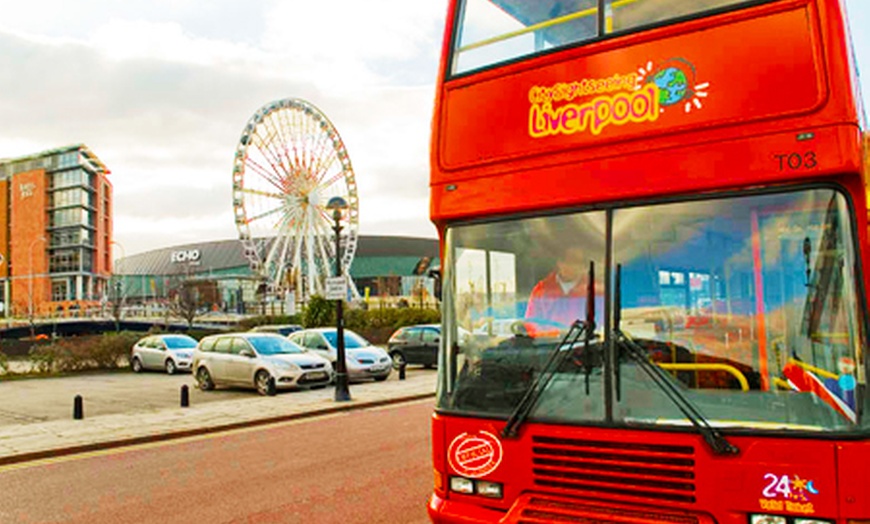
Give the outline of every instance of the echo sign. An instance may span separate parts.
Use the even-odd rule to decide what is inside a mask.
[[[201,254],[199,249],[192,249],[188,250],[184,250],[174,251],[171,254],[171,263],[195,262],[200,260]]]

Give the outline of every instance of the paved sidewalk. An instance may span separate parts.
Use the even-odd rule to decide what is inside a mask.
[[[235,428],[351,410],[434,396],[437,373],[428,371],[408,373],[406,380],[390,380],[385,382],[352,384],[350,388],[352,400],[348,402],[334,402],[334,388],[306,391],[281,393],[273,397],[261,397],[252,392],[250,397],[198,404],[192,403],[190,407],[143,411],[97,416],[80,420],[58,420],[0,426],[0,465],[60,455],[181,437]]]

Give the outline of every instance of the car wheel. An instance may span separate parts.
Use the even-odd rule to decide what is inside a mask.
[[[165,365],[165,370],[167,374],[171,375],[175,374],[176,370],[177,370],[176,365],[172,359],[167,359]]]
[[[269,373],[264,370],[262,370],[256,373],[255,380],[255,385],[257,392],[261,395],[265,396],[269,394],[269,384],[271,377]]]
[[[213,390],[216,387],[211,377],[209,371],[205,367],[201,367],[197,372],[196,377],[196,381],[199,388],[203,391]]]
[[[141,362],[138,357],[134,357],[131,361],[131,368],[133,372],[140,373],[143,369],[142,363]]]
[[[390,353],[392,360],[392,364],[393,368],[397,370],[403,365],[407,365],[404,355],[401,351],[395,350]]]

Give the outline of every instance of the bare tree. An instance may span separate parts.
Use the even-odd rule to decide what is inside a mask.
[[[110,309],[110,316],[114,319],[116,332],[120,332],[120,320],[122,315],[123,303],[123,282],[119,279],[109,283]]]
[[[182,280],[178,286],[170,291],[170,300],[168,306],[173,315],[184,319],[187,323],[189,328],[192,327],[194,320],[198,316],[200,307],[202,305],[200,292],[196,282],[189,280]]]

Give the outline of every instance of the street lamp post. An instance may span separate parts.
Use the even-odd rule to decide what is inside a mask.
[[[119,273],[118,260],[122,260],[126,258],[124,246],[118,241],[113,240],[109,243],[118,247],[122,253],[120,259],[113,257],[112,264],[112,270],[108,284],[108,295],[112,297],[111,313],[115,323],[116,332],[120,332],[120,319],[123,314],[125,293],[124,277]]]
[[[337,344],[336,376],[335,381],[335,401],[347,401],[351,400],[348,382],[343,325],[343,298],[339,298],[336,302]],[[342,277],[340,241],[342,227],[341,222],[343,211],[348,208],[347,202],[341,197],[332,197],[327,204],[326,209],[331,210],[334,222],[336,265],[336,277]]]
[[[34,276],[33,271],[33,246],[39,241],[45,242],[46,238],[43,236],[39,236],[32,240],[29,246],[29,306],[28,313],[31,326],[33,325],[34,315],[34,299],[33,280]]]

